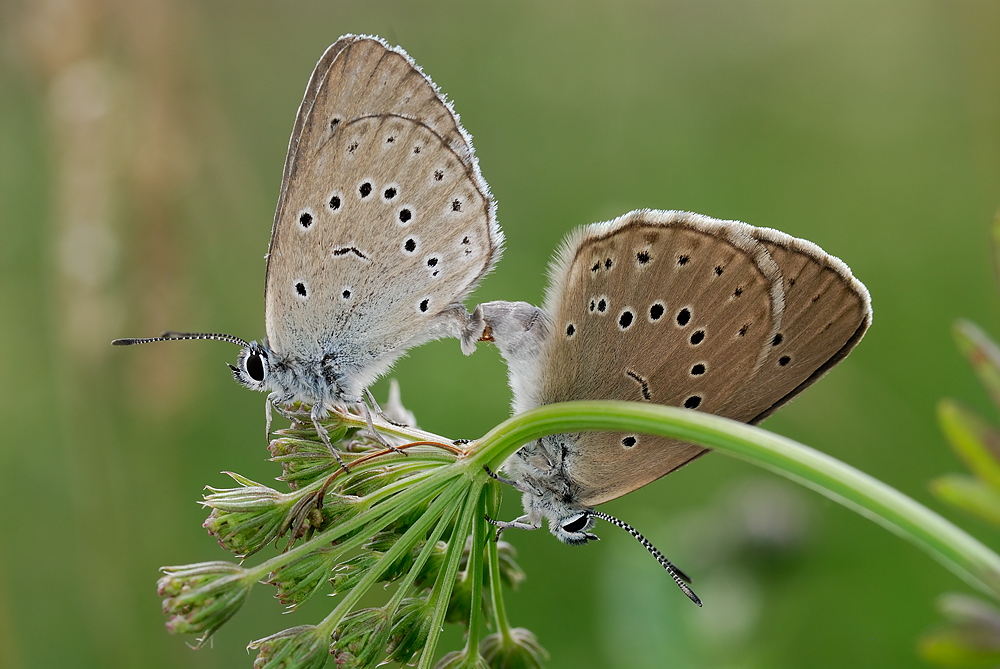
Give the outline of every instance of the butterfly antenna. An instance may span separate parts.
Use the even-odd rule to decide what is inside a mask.
[[[113,340],[111,345],[118,346],[122,346],[142,344],[161,341],[186,340],[195,340],[202,339],[224,341],[245,348],[251,346],[248,342],[238,337],[231,335],[219,333],[191,333],[167,331],[163,333],[159,337],[145,338],[126,338]]]
[[[598,511],[591,511],[590,515],[611,523],[625,530],[641,543],[670,575],[681,590],[696,604],[700,607],[704,604],[689,586],[691,579],[671,562],[650,542],[634,528],[627,523],[611,515]]]

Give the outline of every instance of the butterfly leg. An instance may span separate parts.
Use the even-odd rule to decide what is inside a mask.
[[[407,454],[393,445],[375,429],[372,418],[371,411],[367,403],[363,400],[359,403],[362,408],[365,415],[367,428],[372,435],[385,447],[390,450],[397,453]],[[371,401],[374,402],[374,400],[367,388],[365,391]]]
[[[498,542],[503,531],[507,529],[536,530],[541,527],[541,523],[533,524],[528,515],[524,515],[512,521],[500,521],[490,518],[488,515],[484,517],[486,521],[497,528],[495,539]]]
[[[265,439],[270,442],[272,419],[272,410],[278,412],[278,414],[290,420],[294,423],[301,419],[280,406],[288,399],[277,392],[272,392],[267,397],[265,404]]]
[[[272,418],[272,408],[276,393],[272,393],[268,395],[265,404],[265,441],[270,442]]]
[[[367,387],[364,392],[370,406],[374,410],[377,415],[394,426],[404,428],[409,426],[403,423],[398,422],[390,418],[381,408],[370,391]]]
[[[488,466],[483,465],[483,468],[490,477],[499,482],[513,487],[523,493],[530,493],[536,496],[540,496],[543,494],[538,489],[524,481],[519,481],[505,477],[492,471]]]
[[[346,473],[350,473],[348,468],[331,442],[328,434],[326,430],[319,421],[325,414],[321,403],[318,402],[312,406],[311,415],[311,420],[318,434],[323,442],[337,461],[341,468]]]

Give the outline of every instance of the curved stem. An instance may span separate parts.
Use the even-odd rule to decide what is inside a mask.
[[[673,438],[714,449],[765,468],[798,482],[854,510],[920,547],[969,584],[1000,599],[1000,557],[973,537],[934,512],[882,482],[832,457],[794,441],[759,428],[701,412],[644,403],[608,401],[581,401],[547,405],[515,416],[494,429],[476,444],[465,460],[471,469],[480,468],[483,463],[496,468],[523,444],[549,434],[595,431],[616,431],[637,432]]]
[[[500,573],[498,546],[498,542],[490,539],[487,543],[487,554],[490,571],[490,584],[495,620],[498,632],[502,635],[504,647],[509,647],[512,641],[509,622],[506,615],[502,592],[502,585]]]

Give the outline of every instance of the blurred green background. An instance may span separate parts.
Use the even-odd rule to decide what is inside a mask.
[[[0,667],[250,667],[246,642],[289,626],[317,621],[332,602],[324,598],[287,617],[264,586],[209,647],[194,652],[166,632],[154,586],[159,565],[228,558],[200,526],[202,485],[227,486],[226,469],[266,482],[279,472],[265,460],[263,398],[234,385],[223,363],[236,358],[233,346],[204,342],[112,350],[111,338],[189,329],[262,337],[264,260],[288,137],[309,73],[326,46],[346,32],[374,33],[404,47],[454,101],[474,142],[508,239],[505,258],[472,298],[540,301],[550,252],[571,228],[641,207],[688,210],[775,228],[813,240],[848,263],[873,294],[874,326],[852,357],[765,426],[830,453],[954,518],[927,494],[928,478],[960,467],[936,429],[933,406],[941,395],[957,396],[989,414],[988,402],[950,340],[950,325],[960,315],[1000,332],[987,229],[1000,200],[1000,5],[992,1],[719,2],[638,0],[557,2],[288,2],[161,0],[6,0],[0,4],[0,478]],[[937,619],[934,597],[965,586],[924,554],[854,513],[741,462],[716,454],[608,506],[607,510],[631,522],[693,576],[707,607],[697,611],[633,539],[609,526],[597,528],[604,541],[582,548],[566,547],[545,532],[509,533],[529,578],[508,600],[512,624],[531,628],[552,655],[550,667],[918,667],[914,639]],[[416,348],[393,372],[423,427],[455,438],[479,436],[508,415],[505,367],[491,347],[464,359],[455,341]],[[956,519],[993,545],[999,544],[984,526]],[[506,495],[504,517],[520,513],[516,495]],[[459,630],[451,629],[442,649],[458,646]]]

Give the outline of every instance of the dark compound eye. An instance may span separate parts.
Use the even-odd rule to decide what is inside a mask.
[[[574,533],[582,531],[587,524],[588,520],[588,515],[581,515],[579,518],[562,526],[563,530],[569,533]]]
[[[263,362],[259,353],[254,352],[247,357],[245,363],[245,369],[250,378],[257,382],[263,382],[265,375]]]

